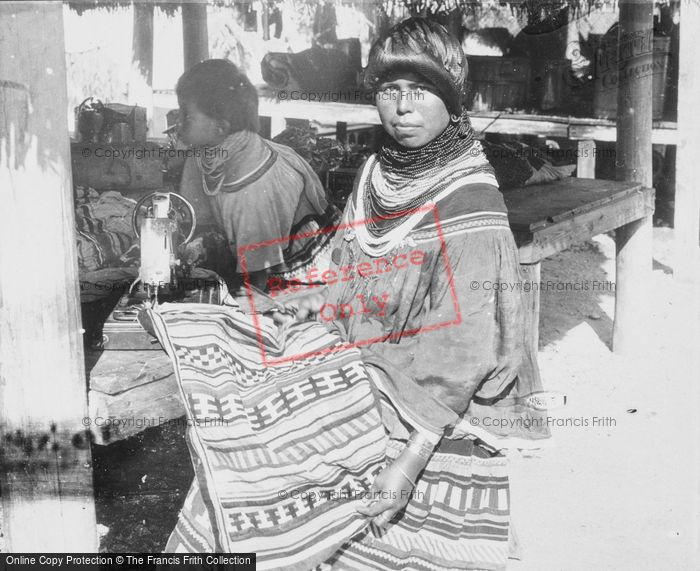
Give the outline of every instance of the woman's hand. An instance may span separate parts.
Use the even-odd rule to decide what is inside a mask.
[[[288,301],[280,301],[279,303],[283,308],[283,310],[272,312],[272,319],[279,325],[283,325],[295,322],[301,322],[312,319],[315,319],[326,300],[325,288],[321,288],[320,291],[298,295]]]
[[[357,508],[358,512],[366,516],[375,518],[374,523],[381,527],[388,524],[395,515],[405,508],[411,498],[415,484],[428,462],[436,444],[419,433],[413,432],[405,448],[393,462],[379,473],[371,488],[369,501],[364,505]]]
[[[207,259],[206,250],[204,246],[204,240],[202,236],[199,236],[185,245],[180,246],[179,251],[181,262],[183,266],[195,267]]]
[[[394,462],[382,470],[375,479],[370,490],[370,497],[365,503],[357,508],[357,512],[373,518],[373,523],[381,527],[385,526],[409,503],[414,486],[402,472]]]

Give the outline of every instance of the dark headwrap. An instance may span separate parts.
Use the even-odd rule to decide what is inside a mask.
[[[439,23],[421,18],[410,18],[393,27],[388,33],[373,44],[369,56],[368,65],[364,72],[364,84],[371,89],[376,89],[378,85],[390,72],[405,71],[417,73],[427,79],[437,90],[450,113],[457,117],[461,117],[468,69],[467,60],[459,42]]]
[[[474,134],[467,113],[463,106],[467,73],[467,61],[460,44],[444,27],[437,22],[421,18],[410,18],[396,25],[372,45],[364,75],[365,85],[376,90],[381,82],[391,73],[403,71],[420,75],[426,79],[434,86],[450,114],[450,121],[445,130],[433,140],[421,148],[409,149],[392,140],[384,144],[378,155],[382,169],[386,172],[404,174],[409,177],[426,175],[458,156],[470,152],[474,142]]]

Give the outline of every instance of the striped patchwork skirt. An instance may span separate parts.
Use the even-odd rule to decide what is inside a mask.
[[[356,348],[347,349],[340,338],[318,323],[297,324],[281,335],[269,319],[247,315],[232,307],[191,304],[164,305],[148,312],[160,341],[172,359],[188,418],[188,444],[196,475],[165,551],[170,552],[256,552],[258,569],[504,569],[508,552],[509,492],[505,458],[486,451],[467,439],[443,440],[422,474],[408,504],[383,531],[377,528],[355,510],[366,498],[374,476],[399,453],[405,444],[389,438],[383,425],[379,397]]]

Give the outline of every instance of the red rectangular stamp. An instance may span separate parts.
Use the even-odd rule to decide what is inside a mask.
[[[345,235],[379,220],[370,218],[348,222],[310,232],[302,233],[238,247],[238,257],[252,314],[263,365],[270,366],[381,342],[389,342],[458,324],[462,322],[453,274],[436,206],[431,204],[394,214],[391,218],[409,216],[432,217],[434,235],[430,241],[438,240],[441,264],[444,274],[452,304],[452,311],[446,320],[386,334],[372,334],[319,349],[275,358],[269,356],[264,343],[264,337],[260,322],[260,315],[255,309],[256,297],[251,281],[245,254],[257,249],[281,244],[288,245],[293,241],[313,238],[323,234]],[[377,277],[382,276],[397,279],[401,272],[419,272],[427,260],[426,252],[412,240],[410,245],[397,248],[385,255],[366,259],[358,262],[341,264],[339,260],[335,260],[326,267],[310,266],[301,276],[291,279],[272,276],[267,279],[268,297],[281,306],[306,294],[342,285],[348,291],[352,291],[352,281],[357,280],[378,282]],[[320,307],[316,320],[328,324],[358,316],[373,318],[380,322],[399,301],[388,291],[357,288],[357,292],[341,300],[329,300]]]

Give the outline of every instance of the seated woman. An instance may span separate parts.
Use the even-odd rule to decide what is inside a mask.
[[[182,75],[176,87],[180,111],[178,136],[187,144],[192,146],[195,156],[187,159],[183,172],[180,193],[194,205],[200,227],[214,227],[224,231],[230,255],[230,268],[220,262],[214,267],[230,282],[247,274],[252,285],[264,287],[267,276],[274,275],[290,279],[328,250],[329,234],[295,238],[299,234],[313,231],[332,223],[335,210],[329,203],[319,179],[307,163],[291,149],[264,139],[258,133],[258,99],[255,89],[246,76],[231,62],[219,58],[198,63]],[[189,246],[185,256],[191,262],[200,244],[196,242]]]
[[[483,154],[462,105],[468,64],[459,44],[440,24],[414,17],[396,26],[372,46],[366,76],[388,137],[386,144],[364,164],[332,245],[332,265],[325,275],[326,285],[287,305],[297,310],[294,321],[277,314],[279,331],[268,316],[246,316],[234,307],[150,309],[159,338],[172,358],[192,423],[188,437],[197,476],[166,550],[255,551],[260,569],[309,569],[317,565],[338,569],[504,569],[509,551],[510,492],[503,440],[487,431],[491,425],[520,428],[520,436],[531,439],[546,436],[537,412],[522,406],[523,396],[539,389],[537,374],[525,376],[526,348],[517,251],[493,172]]]

